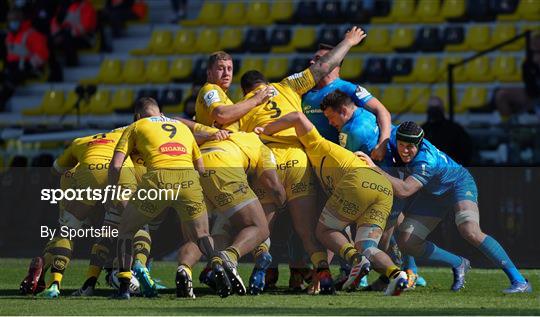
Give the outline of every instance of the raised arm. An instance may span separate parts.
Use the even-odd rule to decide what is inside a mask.
[[[350,29],[346,34],[343,40],[335,47],[322,57],[315,63],[309,67],[312,74],[315,82],[318,82],[335,68],[339,65],[346,55],[350,48],[360,43],[367,35],[361,28],[355,26]]]

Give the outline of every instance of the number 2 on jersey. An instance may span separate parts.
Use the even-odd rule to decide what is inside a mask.
[[[171,124],[167,124],[167,123],[161,126],[162,129],[167,132],[170,132],[169,137],[170,138],[172,139],[176,134],[177,132],[177,130],[175,126]]]

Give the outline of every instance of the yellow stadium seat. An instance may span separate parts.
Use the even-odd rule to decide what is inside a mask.
[[[167,30],[157,30],[153,31],[149,42],[145,48],[131,50],[130,53],[135,56],[141,56],[155,54],[170,54],[172,51],[172,33]]]
[[[520,72],[517,70],[520,68],[517,64],[516,59],[512,56],[499,55],[495,59],[492,66],[491,71],[492,71],[492,75],[496,80],[504,82],[518,82],[522,80]]]
[[[245,7],[244,3],[235,1],[229,1],[226,5],[223,12],[222,17],[222,23],[229,25],[246,25]]]
[[[460,62],[463,59],[459,57],[446,57],[440,65],[438,76],[442,78],[443,82],[447,80],[447,68],[448,64]],[[463,66],[455,67],[453,73],[453,77],[455,82],[464,82],[467,80],[467,76],[465,70],[465,66],[461,65]]]
[[[209,25],[216,25],[221,24],[222,12],[222,3],[215,1],[205,1],[201,9],[197,18],[193,20],[185,20],[180,23],[186,26]]]
[[[465,41],[469,49],[475,50],[479,51],[488,48],[491,42],[490,37],[490,28],[486,25],[474,25],[469,28]]]
[[[379,87],[371,85],[366,85],[364,86],[363,86],[372,96],[378,99],[380,99],[381,95],[381,91]]]
[[[286,21],[290,20],[292,17],[294,13],[294,9],[293,2],[292,0],[285,0],[281,1],[273,1],[270,13],[270,18],[273,22]]]
[[[63,106],[61,110],[56,109],[52,109],[52,111],[46,110],[46,114],[57,115],[68,114],[66,113],[72,114],[76,114],[76,110],[75,105],[79,97],[78,96],[75,91],[69,91],[67,95]],[[79,104],[79,108],[80,114],[88,114],[88,103],[84,98]]]
[[[491,45],[495,45],[510,39],[514,37],[517,34],[515,24],[497,24],[493,30],[492,37],[491,41],[492,41]],[[525,46],[525,38],[521,38],[521,39],[514,42],[501,48],[501,50],[506,51],[512,51],[523,50]]]
[[[487,104],[487,90],[485,87],[471,86],[465,89],[459,108],[466,110],[483,107]]]
[[[246,72],[250,70],[257,70],[264,74],[264,62],[262,58],[255,58],[247,57],[243,59],[241,63],[240,70],[236,72],[235,73],[233,77],[233,82],[239,82],[242,75]]]
[[[490,61],[487,56],[483,56],[471,61],[465,65],[465,70],[468,81],[481,82],[485,82],[492,81],[493,77],[490,71]]]
[[[118,89],[120,90],[116,90],[111,99],[110,106],[113,110],[129,110],[132,106],[134,99],[134,94],[132,90],[130,89]]]
[[[244,34],[243,29],[239,28],[228,28],[223,30],[222,34],[219,39],[219,48],[227,52],[232,51],[236,51],[241,49],[244,41]]]
[[[388,86],[384,91],[383,98],[379,101],[387,108],[390,113],[398,113],[404,110],[406,105],[405,104],[405,88],[398,86]]]
[[[163,60],[159,59],[160,60],[152,60],[148,61],[146,68],[146,80],[152,83],[166,83],[169,81],[168,70],[169,69],[167,60]]]
[[[414,11],[415,13],[415,0],[398,0],[393,2],[390,11],[389,15],[384,17],[373,17],[371,20],[372,23],[386,23],[395,22],[410,23],[415,22]]]
[[[94,78],[81,80],[81,83],[86,84],[97,84],[101,83],[106,84],[117,84],[121,82],[122,64],[120,60],[114,59],[104,59],[101,64],[97,76]]]
[[[209,29],[207,28],[200,31],[197,38],[195,46],[197,52],[206,53],[210,53],[219,50],[219,35],[217,29]]]
[[[419,0],[415,12],[416,20],[419,21],[433,23],[441,22],[444,20],[441,14],[441,8],[440,1],[426,0]]]
[[[390,42],[391,47],[395,50],[405,49],[410,47],[414,44],[415,38],[415,30],[411,28],[404,27],[400,27],[392,31]]]
[[[425,113],[427,108],[428,102],[431,92],[428,87],[415,87],[409,90],[406,102],[406,107],[410,108],[410,112],[418,114]]]
[[[173,49],[174,53],[187,54],[194,53],[196,49],[196,38],[195,31],[191,29],[181,29],[176,33],[173,44]]]
[[[513,14],[501,15],[498,16],[498,20],[503,21],[517,21],[523,19],[531,21],[536,21],[536,22],[540,20],[540,1],[536,0],[520,0],[518,6],[516,10]]]
[[[466,9],[466,5],[465,0],[444,0],[443,4],[441,8],[441,16],[446,19],[453,19],[462,17],[465,13]]]
[[[286,77],[288,68],[288,59],[283,57],[270,57],[267,61],[265,68],[265,74],[267,78],[271,81],[276,80],[280,80],[285,77]]]
[[[22,112],[23,115],[40,115],[45,114],[45,109],[49,109],[50,112],[53,109],[63,109],[64,103],[64,92],[59,90],[50,90],[45,92],[40,105],[34,108],[24,109]]]
[[[352,56],[347,56],[344,60],[342,65],[340,69],[340,77],[347,80],[358,80],[362,73],[363,67],[363,60],[360,58]]]
[[[351,49],[351,52],[388,52],[392,51],[392,47],[390,44],[390,40],[389,29],[382,27],[374,27],[367,31],[368,35],[361,45],[356,46]]]
[[[272,52],[277,53],[285,53],[294,51],[296,49],[303,50],[301,49],[309,48],[313,46],[316,40],[316,32],[315,28],[311,27],[300,27],[295,29],[293,36],[289,44],[282,46],[276,46],[272,47]]]
[[[173,60],[170,66],[169,73],[169,81],[183,81],[188,79],[192,73],[192,69],[193,65],[192,59],[188,58],[180,58]]]
[[[248,5],[246,15],[247,19],[247,23],[251,25],[266,25],[271,24],[272,21],[270,15],[270,7],[269,2],[264,1],[251,1]]]
[[[413,70],[413,76],[414,80],[423,83],[430,83],[438,81],[441,81],[441,77],[437,71],[438,67],[438,61],[437,57],[433,56],[420,56],[415,60],[415,64]]]
[[[145,79],[145,65],[143,59],[129,59],[124,63],[124,67],[122,73],[122,78],[123,82],[131,84],[139,84],[144,83]]]
[[[113,109],[110,106],[110,90],[98,90],[91,98],[89,102],[88,109],[88,114],[100,115],[111,114]]]

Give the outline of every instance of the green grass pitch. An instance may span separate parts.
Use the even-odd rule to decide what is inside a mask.
[[[280,277],[277,290],[260,296],[233,296],[223,299],[211,294],[207,288],[199,284],[196,278],[194,282],[197,299],[176,299],[174,290],[175,262],[154,262],[152,273],[155,278],[159,278],[169,289],[162,291],[159,298],[148,299],[136,297],[129,301],[118,301],[107,299],[112,291],[101,278],[96,297],[88,298],[73,298],[68,295],[84,282],[87,261],[78,260],[72,261],[64,277],[62,288],[62,298],[54,300],[47,300],[36,297],[27,297],[18,295],[18,287],[27,270],[29,259],[0,259],[0,315],[374,315],[540,315],[540,270],[525,270],[525,275],[533,284],[534,290],[533,294],[503,295],[500,291],[507,286],[507,279],[501,270],[473,269],[468,275],[466,288],[456,294],[449,290],[452,278],[450,269],[434,268],[421,268],[421,273],[428,282],[428,287],[406,292],[398,297],[385,297],[381,292],[339,292],[337,296],[312,296],[305,294],[291,294],[286,291],[288,280],[288,269],[286,265],[280,265]],[[243,264],[239,269],[246,283],[252,266],[248,264]],[[202,266],[198,265],[194,271],[197,278]],[[374,280],[378,274],[372,273],[369,280]]]

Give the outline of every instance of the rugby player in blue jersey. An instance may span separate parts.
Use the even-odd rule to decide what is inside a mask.
[[[479,223],[478,194],[475,182],[468,170],[464,168],[423,138],[424,134],[422,128],[412,121],[403,122],[392,134],[389,143],[397,165],[403,167],[404,179],[393,177],[376,166],[366,153],[358,153],[369,165],[386,174],[394,189],[394,195],[407,200],[404,222],[400,225],[398,244],[405,253],[433,262],[446,264],[452,267],[454,279],[451,289],[457,291],[464,287],[466,273],[470,268],[469,260],[442,249],[425,239],[450,210],[455,211],[455,222],[462,237],[477,248],[488,258],[505,272],[512,284],[502,292],[507,294],[532,292],[532,286],[519,272],[501,245],[492,237],[482,232]]]

